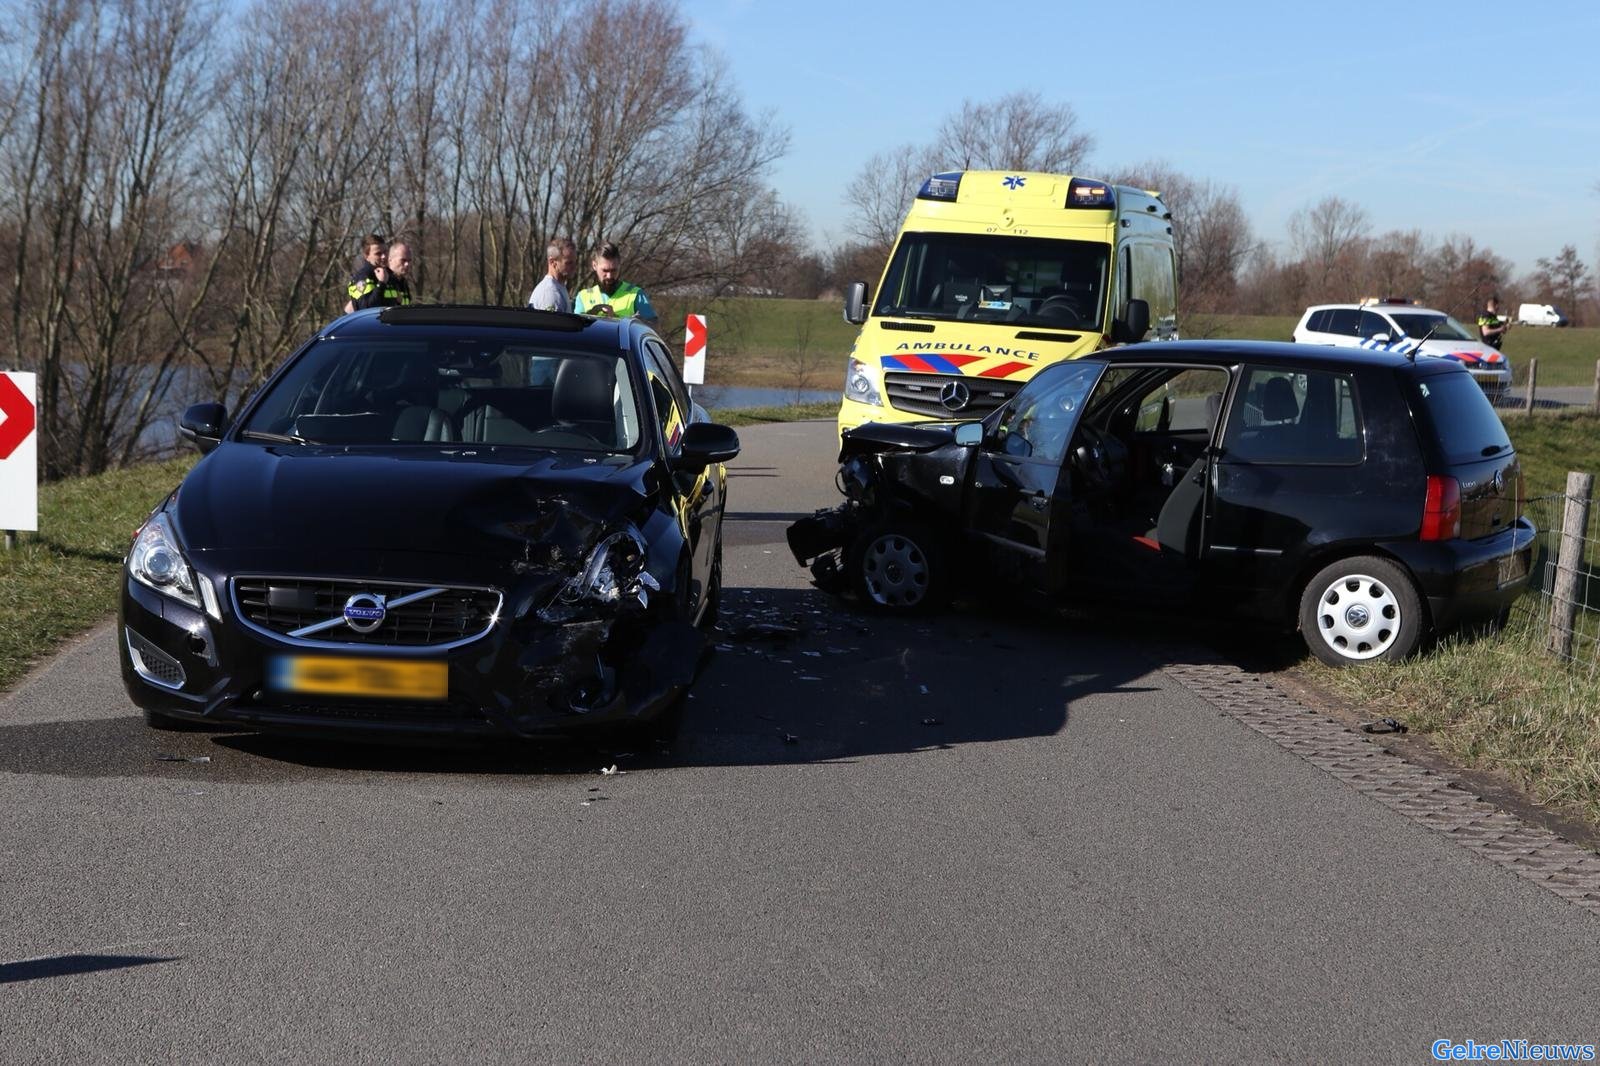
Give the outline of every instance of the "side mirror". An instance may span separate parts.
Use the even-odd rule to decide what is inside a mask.
[[[984,425],[980,422],[966,422],[955,427],[954,434],[955,443],[960,446],[967,447],[980,445],[984,438]]]
[[[1373,334],[1369,339],[1376,342],[1388,342],[1391,338],[1389,334],[1385,332]]]
[[[189,406],[180,418],[180,434],[195,443],[202,453],[207,453],[217,446],[223,433],[227,427],[227,416],[225,406],[215,403],[203,403]]]
[[[1122,343],[1134,343],[1143,339],[1150,327],[1150,311],[1148,302],[1141,299],[1129,299],[1125,318],[1114,321],[1114,338]]]
[[[708,422],[691,423],[685,430],[680,446],[680,454],[672,459],[670,464],[674,470],[697,472],[712,464],[726,462],[736,457],[740,451],[740,443],[736,432],[730,427]]]
[[[867,313],[866,307],[867,301],[866,282],[857,281],[850,284],[845,293],[844,317],[845,321],[853,325],[861,325],[866,321]]]

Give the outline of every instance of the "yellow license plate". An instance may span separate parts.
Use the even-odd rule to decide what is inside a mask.
[[[280,691],[308,694],[368,697],[414,700],[444,700],[447,695],[447,664],[439,661],[412,661],[348,657],[292,656],[276,659],[271,670],[272,687]]]

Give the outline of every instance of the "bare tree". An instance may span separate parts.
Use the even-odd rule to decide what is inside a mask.
[[[1555,256],[1537,259],[1535,278],[1542,292],[1549,293],[1552,299],[1570,315],[1576,316],[1581,313],[1580,295],[1585,292],[1590,280],[1590,269],[1579,257],[1576,246],[1565,244]]]
[[[338,309],[353,235],[375,211],[373,173],[388,161],[381,132],[382,110],[373,107],[373,91],[349,70],[346,39],[332,30],[376,19],[370,0],[338,0],[331,4],[297,0],[282,5],[261,0],[245,14],[242,30],[226,62],[230,79],[207,157],[209,178],[219,191],[217,255],[225,257],[233,311],[224,338],[200,352],[215,396],[225,398],[252,390],[315,325]]]
[[[1016,92],[989,103],[966,101],[959,112],[947,118],[940,128],[933,148],[943,167],[954,170],[1004,169],[1070,173],[1077,170],[1095,143],[1093,137],[1081,129],[1075,110],[1068,103],[1049,104],[1036,92]]]
[[[852,208],[851,233],[866,244],[888,248],[893,244],[908,208],[922,182],[939,167],[936,158],[929,148],[907,144],[872,156],[851,181],[846,190],[845,201]]]
[[[1313,287],[1313,298],[1350,298],[1349,289],[1359,274],[1370,222],[1365,210],[1336,196],[1329,196],[1316,204],[1295,214],[1288,222],[1291,242],[1305,265]]]
[[[11,190],[3,205],[13,231],[10,340],[14,356],[40,373],[41,462],[46,476],[98,471],[137,454],[139,440],[171,387],[174,366],[186,352],[185,326],[171,315],[171,296],[161,277],[161,262],[184,221],[178,216],[188,180],[185,164],[201,113],[204,49],[211,23],[190,0],[120,0],[80,4],[40,0],[27,9],[24,31],[36,67],[18,91],[28,118],[18,111],[2,157]]]
[[[1160,193],[1171,211],[1179,284],[1179,306],[1186,336],[1202,333],[1192,315],[1212,315],[1232,309],[1239,276],[1256,245],[1236,191],[1204,179],[1195,179],[1160,161],[1137,166],[1114,179],[1120,183],[1135,185]]]
[[[1390,231],[1374,239],[1367,258],[1367,278],[1363,293],[1374,296],[1401,296],[1425,301],[1428,297],[1426,267],[1430,252],[1427,243],[1418,229],[1403,231]]]

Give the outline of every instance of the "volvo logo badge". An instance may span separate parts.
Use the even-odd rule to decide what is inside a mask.
[[[382,625],[387,615],[386,599],[383,595],[368,593],[356,593],[346,601],[343,610],[343,617],[346,623],[352,630],[363,634],[372,632]]]
[[[945,384],[942,388],[939,396],[941,405],[947,410],[953,412],[961,411],[967,407],[971,399],[970,390],[962,381],[952,381]]]

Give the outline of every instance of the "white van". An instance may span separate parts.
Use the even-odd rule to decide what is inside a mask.
[[[1544,304],[1522,303],[1519,308],[1516,321],[1522,325],[1563,327],[1569,324],[1569,319],[1552,304]]]

